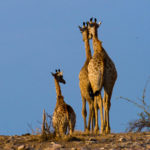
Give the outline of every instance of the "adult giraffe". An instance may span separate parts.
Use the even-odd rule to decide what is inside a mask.
[[[99,72],[94,72],[97,73],[97,81],[101,80],[101,82],[98,82],[93,85],[93,88],[99,84],[99,88],[95,89],[98,90],[95,92],[100,92],[100,91],[103,86],[104,90],[103,104],[102,108],[104,105],[104,123],[102,118],[101,119],[102,123],[101,121],[102,134],[104,132],[108,134],[109,133],[111,132],[109,118],[109,114],[111,103],[111,99],[113,88],[117,78],[117,71],[115,65],[105,50],[102,46],[102,42],[98,39],[98,31],[97,31],[101,23],[101,22],[97,24],[97,20],[96,17],[94,22],[93,22],[91,17],[89,24],[88,23],[89,35],[92,36],[93,41],[92,42],[94,53],[93,57],[94,61],[94,63],[90,62],[88,68],[89,72],[93,66],[95,64],[98,71]],[[102,70],[103,70],[103,74],[99,71]],[[101,58],[103,63],[100,63]],[[89,79],[91,75],[89,73]],[[101,113],[101,118],[102,116],[102,114]],[[102,68],[104,69],[101,69]]]

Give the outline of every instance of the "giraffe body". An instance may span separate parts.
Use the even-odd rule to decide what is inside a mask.
[[[55,130],[56,134],[57,135],[61,136],[67,133],[67,129],[71,135],[74,130],[75,125],[76,121],[76,116],[74,111],[71,106],[65,103],[63,96],[59,96],[57,100],[57,103],[54,111],[52,120],[53,126]]]
[[[55,109],[53,114],[52,121],[53,127],[55,130],[56,136],[62,136],[66,134],[68,129],[69,134],[72,134],[73,130],[74,131],[76,120],[76,115],[72,107],[69,105],[65,103],[64,98],[61,93],[61,91],[60,87],[59,82],[61,82],[65,84],[65,80],[63,78],[62,72],[58,71],[56,71],[55,75],[53,72],[52,74],[54,77],[55,84],[56,90],[56,94],[57,100]]]

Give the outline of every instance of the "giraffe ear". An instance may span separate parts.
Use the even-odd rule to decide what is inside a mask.
[[[78,26],[80,31],[83,32],[83,28],[79,26]]]
[[[98,24],[98,28],[100,26],[102,22],[100,21]]]
[[[52,76],[54,76],[54,73],[51,72]]]

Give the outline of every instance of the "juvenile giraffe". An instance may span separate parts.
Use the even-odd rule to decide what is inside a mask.
[[[54,78],[56,91],[56,98],[57,100],[55,109],[53,114],[52,121],[53,126],[55,130],[56,136],[64,136],[62,135],[66,134],[68,128],[68,131],[70,135],[71,135],[74,130],[75,125],[76,121],[76,115],[72,107],[69,105],[65,103],[64,98],[61,93],[61,89],[59,83],[59,82],[64,84],[66,83],[64,79],[63,78],[63,73],[59,71],[61,70],[56,70],[56,72],[51,74]]]
[[[88,66],[89,62],[92,57],[89,41],[89,35],[87,26],[85,26],[85,22],[83,22],[83,27],[80,27],[79,25],[80,32],[81,30],[83,40],[85,45],[86,56],[86,60],[81,70],[80,69],[79,78],[79,84],[82,100],[82,114],[84,121],[84,131],[89,131],[90,129],[90,123],[93,131],[94,119],[94,100],[93,93],[90,82],[89,83],[88,74]],[[86,123],[86,118],[87,114],[86,107],[86,101],[88,102],[89,106],[89,115],[88,126]]]
[[[98,33],[97,29],[98,29],[101,23],[97,24],[96,21],[97,21],[95,17],[95,22],[92,22],[92,18],[91,17],[90,22],[88,28],[89,29],[89,33],[92,37],[93,41],[93,46],[94,52],[98,52],[103,58],[104,62],[104,68],[103,81],[102,85],[104,89],[104,95],[103,99],[104,109],[104,126],[105,133],[109,133],[111,132],[109,120],[109,112],[111,104],[111,99],[113,88],[117,78],[117,73],[116,68],[113,62],[109,56],[108,55],[104,48],[103,49],[101,41],[98,38]],[[95,64],[98,65],[98,63],[99,62],[95,61]],[[89,67],[90,69],[90,66]]]

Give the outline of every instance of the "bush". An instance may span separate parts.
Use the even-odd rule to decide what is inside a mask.
[[[142,111],[142,112],[138,114],[138,117],[140,117],[136,120],[129,122],[129,126],[126,130],[128,133],[128,131],[131,132],[140,132],[144,130],[149,131],[150,131],[150,104],[149,106],[145,100],[146,95],[146,91],[148,84],[150,80],[150,78],[149,78],[146,83],[142,94],[142,98],[140,98],[139,97],[138,102],[132,100],[124,97],[121,97],[119,98],[127,101],[133,104],[137,107],[143,110]]]
[[[41,133],[41,139],[45,141],[46,140],[53,138],[54,138],[54,133],[52,125],[52,116],[47,113],[46,114],[44,109],[43,114],[43,119]]]

